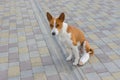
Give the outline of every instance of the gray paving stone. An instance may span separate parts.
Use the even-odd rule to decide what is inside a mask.
[[[47,79],[50,80],[60,80],[60,76],[59,78],[58,74],[50,76],[48,76]]]
[[[60,74],[61,80],[69,80],[70,79],[67,74],[68,73],[62,72]]]
[[[35,27],[34,30],[34,34],[41,34],[41,32],[39,28],[40,27]]]
[[[114,60],[114,62],[117,66],[118,67],[120,68],[120,59],[116,60]]]
[[[120,49],[117,49],[113,51],[119,55],[120,55]]]
[[[95,70],[90,64],[86,64],[86,65],[82,67],[83,72],[86,74],[86,73],[90,73],[95,72]]]
[[[7,52],[8,50],[8,45],[2,45],[4,46],[0,46],[0,52]]]
[[[7,76],[8,72],[7,70],[3,70],[5,71],[0,71],[0,80],[7,80],[8,74]]]
[[[34,80],[33,76],[31,77],[21,78],[21,80]]]
[[[103,54],[96,54],[96,55],[98,58],[102,63],[111,62],[111,60],[107,55]]]
[[[19,58],[19,56],[18,52],[11,52],[13,53],[9,53],[9,59],[12,59]]]
[[[9,63],[15,62],[19,62],[19,58],[11,58],[13,59],[9,59]]]
[[[3,71],[8,69],[8,63],[4,63],[0,64],[0,71]]]
[[[97,54],[103,54],[104,53],[101,49],[97,48],[99,49],[94,49],[96,55]]]
[[[56,75],[57,73],[57,71],[54,65],[49,65],[45,66],[45,72],[47,76]]]
[[[32,39],[36,36],[33,35],[26,35],[26,39]]]
[[[10,40],[7,38],[3,38],[1,39],[2,43],[3,41],[8,42]]]
[[[18,47],[13,47],[9,48],[9,53],[19,52],[18,51]]]
[[[45,47],[46,45],[46,43],[43,39],[42,41],[38,41],[37,43],[38,47]]]
[[[104,77],[111,76],[111,73],[107,72],[103,72],[105,73],[99,73],[100,78],[101,77]]]
[[[23,71],[31,70],[32,68],[32,66],[30,60],[26,60],[28,61],[24,61],[20,62],[19,66],[20,64],[20,70]]]
[[[110,51],[105,53],[107,54],[105,55],[111,55],[116,53],[114,51]]]
[[[37,51],[31,51],[30,53],[30,57],[39,57],[39,52]]]
[[[96,40],[98,41],[94,41],[96,45],[100,46],[104,46],[106,44],[101,40]]]
[[[106,43],[112,42],[112,40],[111,40],[106,37],[104,38],[100,38]]]
[[[22,71],[21,74],[21,78],[30,77],[31,77],[33,73],[32,70],[28,70],[26,71]]]
[[[104,63],[105,66],[109,72],[116,72],[120,71],[120,69],[112,62],[108,62],[110,63]]]
[[[102,38],[107,36],[105,34],[101,32],[94,33],[97,35],[97,36],[101,38]]]
[[[87,80],[101,80],[97,73],[93,72],[94,73],[90,73],[86,74],[87,78]]]
[[[18,45],[19,49],[21,47],[26,47],[27,46],[27,42],[25,41],[23,42],[19,42]]]
[[[105,31],[102,31],[106,36],[111,35],[111,32],[107,30],[103,30]]]
[[[33,32],[27,32],[26,35],[33,35]]]
[[[0,57],[7,57],[8,56],[8,52],[2,52],[4,53],[0,53]]]
[[[18,32],[18,36],[25,36],[25,32]],[[18,30],[20,30],[19,28]]]
[[[7,79],[9,80],[20,80],[20,76],[18,77],[13,77]]]
[[[29,45],[28,47],[30,52],[33,51],[37,51],[38,47],[35,45]]]
[[[13,63],[9,63],[9,67],[15,66],[19,66],[19,62],[11,62]]]
[[[102,73],[107,72],[107,71],[103,64],[101,63],[94,63],[96,64],[92,64],[93,67],[97,73]]]
[[[26,61],[30,59],[29,56],[29,54],[25,53],[26,54],[22,53],[24,54],[19,54],[19,60],[22,61]]]
[[[52,65],[53,63],[52,58],[51,60],[51,56],[43,56],[41,57],[42,63],[44,66],[48,65]]]
[[[45,71],[45,67],[44,66],[40,66],[38,67],[33,67],[32,69],[33,73],[37,73],[44,72]]]
[[[36,44],[35,39],[29,39],[28,41],[27,39],[27,44],[30,45]]]

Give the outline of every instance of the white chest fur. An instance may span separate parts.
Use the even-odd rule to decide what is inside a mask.
[[[63,41],[63,45],[64,44],[68,47],[72,47],[72,46],[71,33],[68,33],[67,31],[68,25],[65,23],[63,23],[63,26],[59,34],[59,39],[62,43]]]

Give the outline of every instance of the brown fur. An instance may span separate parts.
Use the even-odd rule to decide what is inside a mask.
[[[73,46],[74,44],[76,46],[79,41],[81,43],[85,41],[85,38],[83,32],[76,28],[77,27],[68,26],[67,32],[70,33],[71,33],[71,38],[73,42]]]
[[[47,12],[47,18],[50,24],[50,28],[52,29],[53,28],[54,20],[56,19],[56,26],[55,26],[58,30],[59,32],[61,30],[63,22],[65,17],[64,13],[61,13],[59,17],[58,18],[54,18],[53,18],[51,14]]]
[[[73,45],[75,45],[76,46],[79,41],[81,43],[81,47],[84,42],[85,41],[86,41],[85,37],[83,32],[75,27],[69,26],[68,27],[67,32],[70,33],[71,33],[71,40],[73,41]],[[90,50],[90,54],[93,55],[94,53],[93,49],[91,49],[89,44],[87,40],[86,45],[86,51],[89,52]]]

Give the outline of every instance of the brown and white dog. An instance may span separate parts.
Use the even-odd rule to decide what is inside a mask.
[[[85,64],[89,59],[91,54],[92,56],[94,53],[93,49],[91,48],[88,42],[85,38],[84,33],[82,31],[75,27],[71,26],[64,22],[65,16],[64,12],[63,14],[62,12],[58,18],[53,17],[48,11],[47,13],[47,18],[49,22],[51,30],[51,33],[53,36],[58,35],[60,41],[64,43],[66,47],[67,48],[73,52],[69,52],[69,56],[65,59],[68,61],[72,59],[73,53],[75,57],[74,63],[73,61],[73,65],[77,65],[77,64],[81,65]],[[82,52],[82,57],[80,58],[79,50],[80,51]],[[80,50],[77,48],[80,47]]]

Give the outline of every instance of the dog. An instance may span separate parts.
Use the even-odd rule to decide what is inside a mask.
[[[56,18],[52,16],[48,11],[46,14],[51,30],[51,34],[54,36],[58,35],[59,40],[63,43],[68,50],[70,50],[68,57],[65,59],[68,61],[70,61],[72,58],[74,54],[75,59],[73,63],[73,65],[82,65],[84,64],[89,60],[90,56],[94,54],[94,51],[90,46],[84,35],[83,31],[82,31],[79,29],[75,27],[71,26],[64,22],[65,18],[65,14],[63,13],[60,14],[59,17]],[[81,54],[79,53],[79,52],[83,52]],[[81,59],[80,56],[82,54]],[[80,49],[77,48],[80,47]]]

